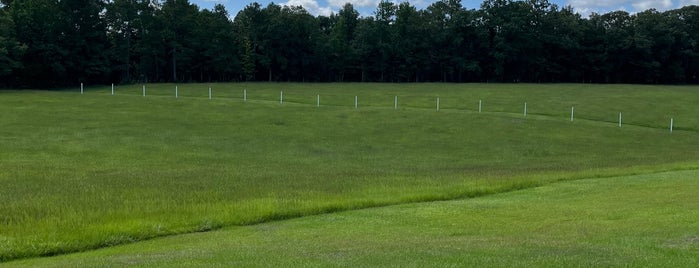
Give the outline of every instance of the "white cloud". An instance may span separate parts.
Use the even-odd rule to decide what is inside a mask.
[[[628,0],[569,0],[567,3],[575,8],[584,8],[601,9],[605,9],[614,8],[622,6],[628,2],[631,2]]]
[[[380,0],[327,0],[328,4],[333,7],[341,7],[348,3],[352,4],[355,8],[362,7],[377,7]]]
[[[673,4],[671,0],[643,0],[641,1],[634,1],[630,4],[635,8],[636,11],[640,11],[647,10],[653,8],[660,10],[666,10],[672,8]]]
[[[381,0],[287,0],[287,2],[280,5],[298,6],[302,6],[312,14],[317,15],[328,15],[332,12],[337,13],[346,3],[350,3],[359,12],[361,16],[371,16],[377,7]],[[420,10],[439,0],[388,0],[396,4],[403,2],[409,2]],[[213,2],[217,0],[209,0]]]
[[[324,7],[319,5],[318,1],[314,0],[289,0],[285,3],[280,4],[282,5],[289,6],[301,6],[305,9],[311,14],[316,15],[322,15],[327,16],[331,14],[332,12],[332,8],[330,7]]]
[[[699,0],[568,0],[567,4],[573,7],[578,12],[584,15],[588,15],[593,12],[602,13],[618,10],[622,10],[634,13],[644,11],[652,8],[663,11],[688,5],[699,5]]]
[[[680,0],[679,3],[678,7],[686,6],[691,5],[699,5],[699,0]]]

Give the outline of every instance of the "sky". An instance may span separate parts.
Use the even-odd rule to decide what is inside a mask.
[[[561,7],[571,5],[575,11],[583,15],[588,15],[593,12],[600,13],[606,13],[610,11],[623,10],[632,13],[646,10],[652,8],[662,11],[679,8],[683,6],[692,5],[699,5],[699,0],[549,0],[549,2],[554,3]],[[380,0],[277,0],[273,2],[280,5],[302,6],[313,15],[328,15],[332,12],[337,13],[340,8],[346,3],[352,3],[355,9],[359,11],[362,16],[372,16]],[[263,7],[274,1],[266,0],[190,0],[190,2],[195,4],[202,8],[212,9],[215,4],[224,4],[232,19],[242,9],[247,5],[254,2],[260,3]],[[462,0],[462,5],[469,9],[478,9],[483,0]],[[411,0],[410,3],[419,9],[423,9],[437,0]],[[405,0],[394,0],[394,2],[405,2]]]

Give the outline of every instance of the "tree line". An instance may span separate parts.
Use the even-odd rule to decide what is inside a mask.
[[[58,87],[82,83],[207,82],[213,81],[386,82],[549,82],[604,83],[699,83],[699,7],[693,6],[662,12],[652,9],[635,14],[619,11],[582,17],[570,7],[560,7],[545,0],[485,0],[479,9],[465,9],[459,0],[440,0],[421,10],[407,2],[397,4],[387,1],[380,2],[372,16],[361,17],[350,3],[328,16],[313,16],[301,7],[250,4],[232,18],[221,4],[211,10],[202,9],[186,0],[0,0],[0,87]]]

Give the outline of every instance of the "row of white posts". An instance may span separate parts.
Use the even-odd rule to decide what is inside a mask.
[[[208,92],[208,98],[211,99],[212,99],[212,89],[209,85]],[[111,85],[111,95],[115,95],[115,87],[113,83]],[[142,87],[142,96],[146,96],[146,87],[144,84]],[[81,94],[84,94],[84,86],[82,82],[80,85],[80,90]],[[175,98],[178,98],[178,86],[175,86]],[[244,98],[245,100],[246,98],[246,93],[245,91]]]
[[[573,122],[574,120],[575,109],[574,106],[571,109],[570,121]],[[440,99],[438,96],[436,99],[436,110],[440,112]],[[670,118],[670,132],[673,132],[674,126],[674,118]],[[394,96],[394,109],[398,109],[398,96]],[[620,111],[618,121],[618,126],[622,128],[622,114]],[[358,110],[358,96],[355,96],[354,101],[354,108]],[[247,91],[248,90],[244,89],[243,94],[243,101],[247,103]],[[524,104],[523,114],[526,118],[527,114],[527,104],[525,101]],[[478,112],[481,113],[482,111],[482,100],[479,100],[478,105]],[[212,100],[212,89],[209,85],[208,92],[208,98]],[[320,108],[320,95],[317,95],[316,102],[316,106]],[[282,90],[280,93],[280,104],[283,104],[284,95]],[[142,87],[142,95],[146,97],[146,87],[144,84]],[[178,86],[175,86],[175,98],[179,98],[178,91]],[[115,95],[115,89],[113,83],[111,86],[111,95]],[[84,94],[84,87],[82,82],[80,88],[81,94]]]

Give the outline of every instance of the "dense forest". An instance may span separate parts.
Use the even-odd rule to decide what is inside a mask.
[[[478,10],[464,8],[459,0],[441,0],[420,11],[409,3],[381,2],[372,16],[363,17],[349,4],[330,16],[313,16],[301,7],[250,4],[233,17],[219,4],[212,10],[202,9],[186,0],[0,0],[0,87],[59,87],[79,84],[113,83],[240,81],[293,81],[324,82],[361,81],[396,82],[556,82],[611,83],[699,83],[699,6],[692,6],[661,12],[652,9],[635,14],[619,11],[582,17],[569,7],[560,7],[545,0],[486,0]]]

